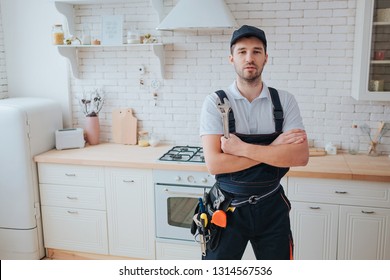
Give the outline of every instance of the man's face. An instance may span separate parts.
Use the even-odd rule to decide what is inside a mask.
[[[265,64],[266,64],[268,56],[266,53],[263,42],[254,36],[249,38],[242,38],[236,42],[236,43],[232,48],[232,53],[230,56],[230,61],[234,66],[236,72],[239,77],[247,82],[254,82],[260,80],[261,82],[261,75]]]

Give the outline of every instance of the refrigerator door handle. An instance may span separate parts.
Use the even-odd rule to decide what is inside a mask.
[[[37,202],[34,204],[35,214],[36,218],[39,219],[41,218],[41,213],[40,215],[41,211],[40,208],[40,204],[41,203]]]

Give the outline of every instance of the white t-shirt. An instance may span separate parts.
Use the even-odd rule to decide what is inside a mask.
[[[275,132],[275,125],[273,113],[273,106],[268,87],[263,82],[263,88],[261,94],[251,102],[241,95],[235,81],[225,92],[229,100],[234,114],[237,133],[248,134],[269,134]],[[223,127],[221,115],[217,107],[218,94],[212,93],[206,97],[203,104],[200,119],[200,135],[216,134],[223,135]],[[293,95],[286,91],[278,90],[280,100],[283,110],[284,116],[283,131],[287,131],[295,128],[304,129],[303,124],[298,105]]]

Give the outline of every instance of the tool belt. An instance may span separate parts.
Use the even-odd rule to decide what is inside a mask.
[[[214,251],[218,246],[222,230],[227,224],[226,212],[228,211],[233,198],[219,188],[219,183],[216,182],[209,192],[205,192],[203,198],[199,198],[199,202],[195,210],[191,227],[191,232],[194,236],[196,241],[201,243],[202,256],[206,256],[206,249],[209,250]]]
[[[249,196],[240,196],[238,195],[233,198],[230,205],[232,207],[241,207],[250,204],[255,204],[264,199],[265,199],[270,196],[277,192],[282,186],[279,183],[279,185],[270,191],[264,194],[260,195],[252,195],[248,197]]]

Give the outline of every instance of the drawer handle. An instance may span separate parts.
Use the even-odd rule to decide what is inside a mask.
[[[317,210],[321,208],[318,206],[310,206],[309,208],[313,210]]]
[[[76,200],[79,198],[72,196],[66,196],[68,199],[72,200]]]
[[[335,191],[336,194],[346,194],[349,192],[345,191]]]
[[[73,173],[65,173],[66,176],[70,177],[74,177],[77,175]]]
[[[78,214],[78,211],[74,211],[68,210],[67,212],[70,214]]]
[[[372,211],[366,211],[362,210],[361,212],[364,214],[373,214],[376,212]]]
[[[124,178],[123,182],[126,183],[133,183],[136,181],[132,180],[125,180]]]

